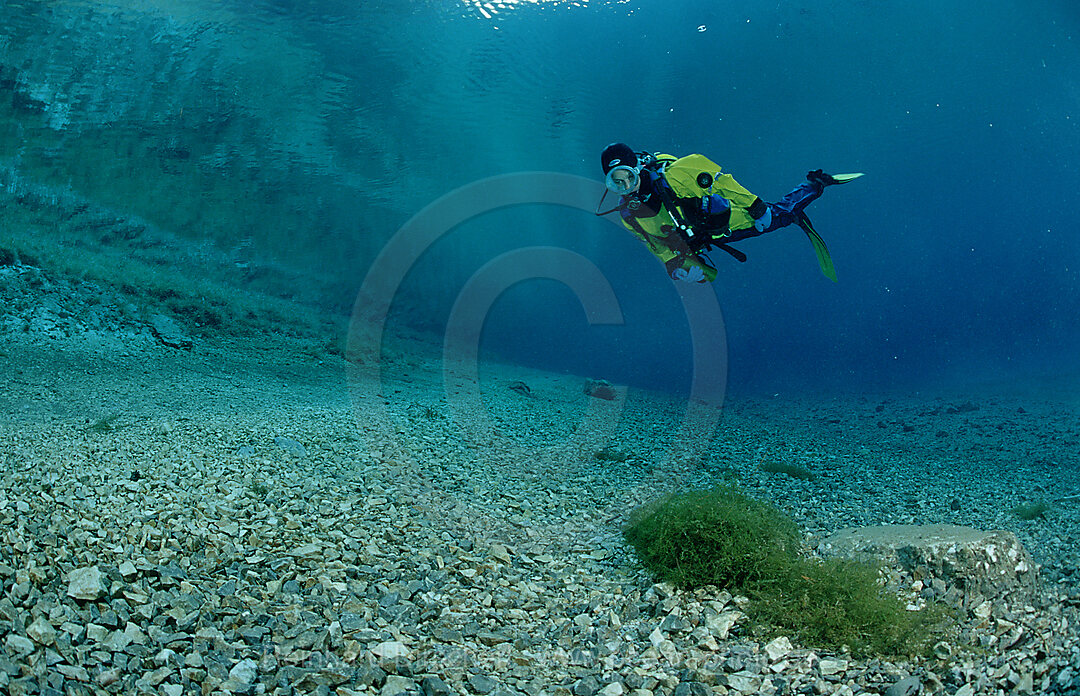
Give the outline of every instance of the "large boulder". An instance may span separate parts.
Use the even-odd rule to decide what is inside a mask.
[[[193,340],[187,335],[177,322],[170,317],[158,314],[150,317],[150,327],[153,334],[162,344],[169,347],[190,350],[194,344]]]
[[[893,525],[843,529],[824,540],[819,547],[821,555],[884,563],[901,569],[927,581],[938,578],[966,593],[995,597],[1015,593],[1030,594],[1035,591],[1037,580],[1037,566],[1014,534],[1005,530],[984,531],[962,526],[939,524],[935,525]]]
[[[588,378],[585,383],[584,393],[592,397],[605,400],[616,400],[618,397],[618,392],[614,386],[609,382],[605,380]]]

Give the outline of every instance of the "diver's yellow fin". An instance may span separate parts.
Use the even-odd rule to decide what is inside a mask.
[[[837,282],[837,275],[829,252],[827,246],[823,240],[813,227],[809,219],[804,213],[799,213],[796,219],[799,226],[803,229],[814,248],[822,272],[826,277],[834,282]]]
[[[859,172],[857,173],[835,174],[831,175],[836,184],[843,184],[864,176],[864,173]]]

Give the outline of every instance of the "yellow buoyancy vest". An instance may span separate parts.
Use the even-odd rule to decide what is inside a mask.
[[[717,194],[728,200],[732,208],[728,226],[731,231],[753,227],[754,221],[748,210],[758,197],[742,186],[729,174],[723,174],[720,166],[701,154],[693,154],[673,160],[663,168],[663,175],[677,198],[699,199],[707,195]],[[661,155],[657,158],[662,162],[669,156]]]

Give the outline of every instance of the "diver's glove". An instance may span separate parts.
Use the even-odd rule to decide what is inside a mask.
[[[686,282],[705,282],[705,275],[703,269],[696,266],[692,266],[688,268],[678,267],[671,271],[671,276],[674,280],[678,280]]]
[[[824,173],[822,169],[818,169],[807,172],[806,179],[812,183],[816,183],[823,187],[837,184],[842,182],[837,181],[834,177],[828,174]]]
[[[759,232],[763,232],[772,224],[772,218],[771,207],[766,206],[763,214],[753,222],[753,227]]]

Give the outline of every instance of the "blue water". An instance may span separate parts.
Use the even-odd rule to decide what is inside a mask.
[[[823,278],[803,234],[791,229],[742,243],[746,265],[716,252],[720,275],[713,287],[723,313],[730,389],[734,393],[911,389],[1080,373],[1080,232],[1076,218],[1080,184],[1080,15],[1072,2],[925,0],[690,2],[385,2],[303,1],[161,3],[75,2],[7,4],[0,54],[12,94],[36,94],[52,121],[40,131],[74,140],[103,132],[144,133],[180,160],[197,162],[205,178],[189,194],[226,209],[206,189],[249,179],[252,196],[288,208],[293,224],[267,206],[265,219],[229,225],[205,211],[189,219],[157,220],[180,235],[260,246],[270,256],[336,284],[326,307],[348,307],[386,241],[427,205],[476,181],[528,171],[565,173],[599,181],[599,150],[614,139],[654,152],[706,154],[767,201],[781,197],[811,169],[866,172],[861,180],[830,191],[808,211],[832,251],[840,283]],[[643,246],[615,225],[537,194],[536,203],[483,211],[483,196],[472,198],[479,212],[445,231],[411,268],[395,295],[391,320],[440,334],[455,301],[476,271],[507,252],[538,246],[572,251],[595,266],[615,291],[624,323],[591,325],[578,298],[559,280],[523,277],[492,304],[484,322],[481,356],[683,392],[692,376],[688,320],[673,284]],[[94,31],[117,32],[95,55],[79,55],[47,27],[58,16],[95,17]],[[8,146],[0,157],[15,169],[26,155]],[[84,25],[64,19],[72,33]]]

